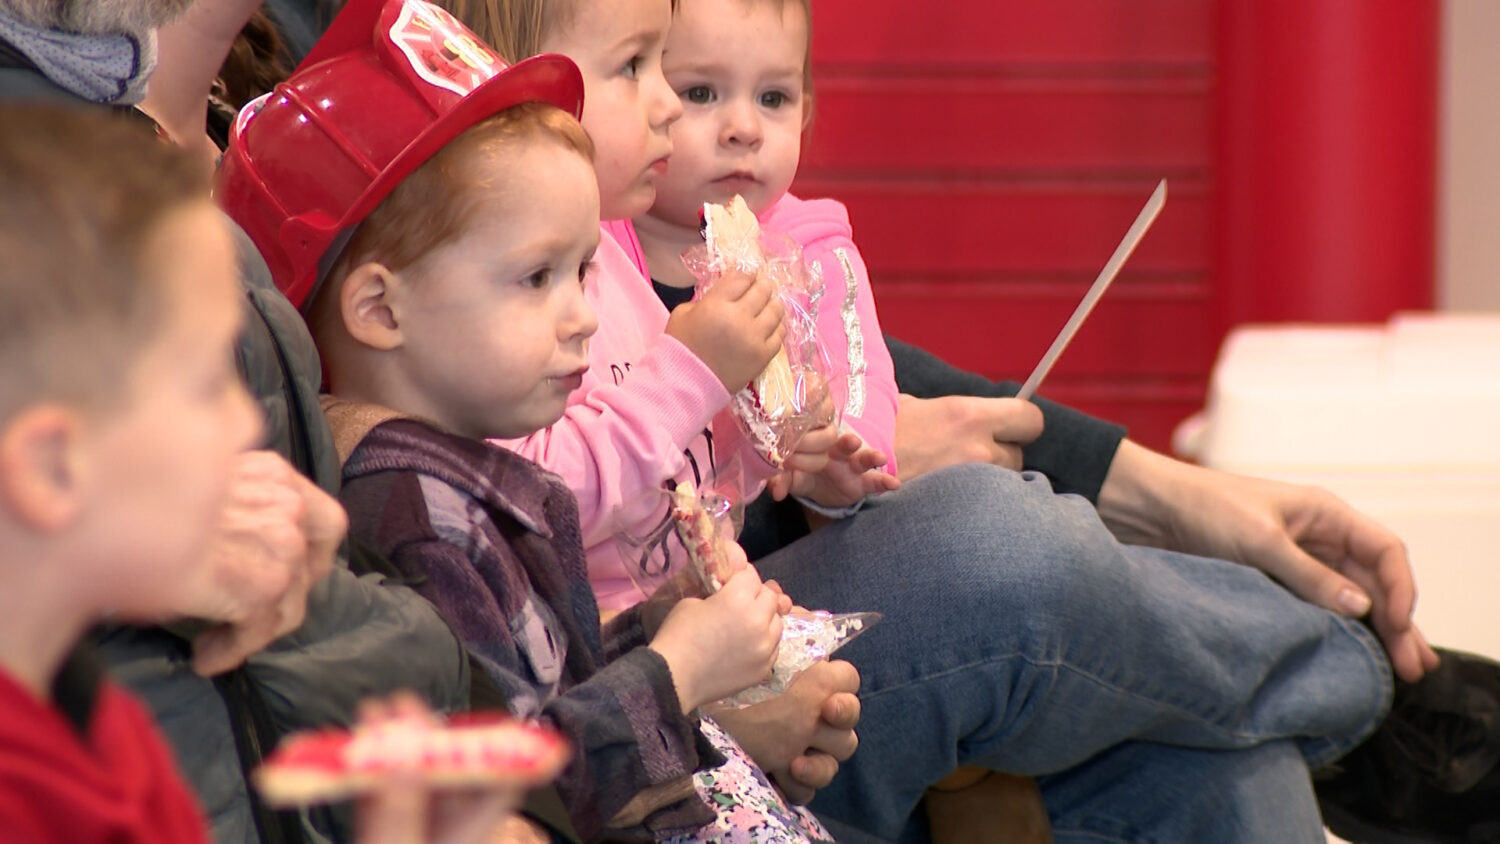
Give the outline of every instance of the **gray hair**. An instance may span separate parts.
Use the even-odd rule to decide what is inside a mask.
[[[138,36],[159,28],[177,18],[195,0],[0,0],[0,7],[14,17],[31,25],[68,32],[95,35],[120,33]]]

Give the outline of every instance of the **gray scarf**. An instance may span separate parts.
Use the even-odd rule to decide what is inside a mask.
[[[148,78],[156,65],[156,39],[154,30],[141,35],[119,34],[91,35],[66,32],[35,26],[19,20],[0,9],[0,37],[34,64],[41,73],[58,86],[90,102],[102,104],[135,105],[144,97]]]

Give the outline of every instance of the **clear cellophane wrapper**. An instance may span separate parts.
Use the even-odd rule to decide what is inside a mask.
[[[684,250],[681,258],[697,280],[696,290],[699,297],[729,269],[770,279],[783,305],[785,333],[782,348],[764,371],[732,396],[730,407],[740,430],[751,440],[757,452],[773,466],[780,468],[806,432],[825,425],[837,425],[842,404],[832,387],[841,383],[817,333],[817,310],[823,289],[821,275],[804,262],[799,246],[787,237],[760,233],[753,244],[742,246],[731,244],[712,252],[707,244]]]
[[[734,541],[738,519],[744,514],[731,494],[713,489],[701,492],[688,481],[653,496],[651,529],[634,535],[621,532],[617,537],[636,585],[651,596],[647,600],[669,606],[684,597],[705,597],[716,592],[730,575],[724,545]],[[783,617],[783,630],[772,672],[765,681],[750,687],[723,701],[741,707],[780,695],[803,670],[828,657],[882,618],[877,612],[834,613],[797,608]]]
[[[625,502],[613,515],[613,538],[628,576],[639,591],[657,603],[673,603],[683,597],[708,597],[722,582],[717,571],[711,576],[704,563],[695,561],[725,559],[717,543],[733,540],[743,523],[744,511],[738,491],[742,474],[740,460],[733,458],[721,463],[710,477],[702,479],[701,486],[687,483],[700,503],[696,518],[701,520],[698,532],[715,546],[711,553],[702,548],[690,550],[684,543],[684,534],[675,505],[677,481],[667,481],[667,488],[649,490]]]

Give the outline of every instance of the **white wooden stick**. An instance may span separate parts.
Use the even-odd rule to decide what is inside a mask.
[[[1018,398],[1029,399],[1034,393],[1111,283],[1125,262],[1133,252],[1164,206],[1168,184],[1163,178],[1110,258],[1067,322],[1017,394]]]

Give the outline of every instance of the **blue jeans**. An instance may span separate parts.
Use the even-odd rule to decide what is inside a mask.
[[[757,566],[805,607],[883,611],[885,620],[839,653],[862,672],[860,749],[812,805],[823,816],[883,838],[921,840],[926,832],[909,821],[926,787],[963,763],[1038,777],[1059,840],[1321,841],[1307,769],[1333,760],[1369,735],[1390,706],[1392,674],[1378,641],[1361,624],[1305,603],[1256,570],[1227,562],[1119,544],[1084,498],[1054,494],[1045,478],[972,463],[928,475],[761,560]]]

